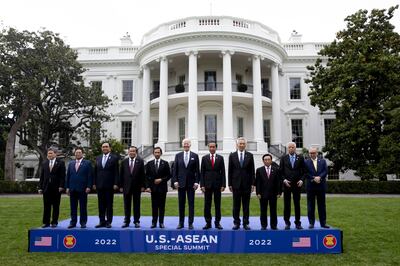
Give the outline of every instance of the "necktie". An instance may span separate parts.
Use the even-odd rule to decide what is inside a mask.
[[[159,162],[160,161],[156,160],[156,170],[158,173],[159,166]]]
[[[270,167],[267,167],[267,175],[269,179],[270,176]]]
[[[292,168],[294,168],[295,157],[291,155],[290,158],[290,160]]]
[[[104,168],[106,164],[107,158],[106,154],[105,156],[104,154],[102,162],[102,167]]]
[[[214,154],[211,154],[211,165],[213,170],[214,168],[214,162],[215,164],[214,159]]]
[[[315,169],[316,172],[317,170],[317,160],[313,160],[313,164]]]
[[[244,163],[243,156],[243,152],[240,152],[240,166],[243,167],[243,161]]]
[[[76,172],[78,171],[80,164],[79,160],[76,160],[75,168]]]
[[[53,167],[53,160],[50,160],[50,166],[49,164],[50,173],[52,171]]]
[[[134,159],[131,159],[130,168],[130,173],[132,174],[134,167]]]
[[[188,152],[185,152],[185,158],[184,159],[185,167],[187,167],[189,159],[188,158]]]

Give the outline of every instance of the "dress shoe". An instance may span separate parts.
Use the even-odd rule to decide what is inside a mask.
[[[57,224],[51,224],[51,228],[56,228],[57,226]]]
[[[298,230],[302,230],[304,228],[300,225],[296,225],[296,229]]]
[[[232,228],[232,230],[238,230],[239,229],[239,225],[237,224],[235,224]]]
[[[219,224],[216,224],[215,227],[216,229],[221,230],[224,228]]]
[[[134,224],[135,229],[136,228],[140,228],[140,224],[141,223],[137,222],[135,223]]]
[[[184,227],[183,224],[177,224],[179,225],[175,228],[178,229],[182,229]]]
[[[271,226],[272,231],[273,230],[277,230],[277,227],[275,226]]]
[[[40,227],[42,228],[46,228],[50,226],[49,224],[44,224]]]
[[[326,228],[327,229],[331,227],[325,224],[320,226],[323,228]]]
[[[160,223],[159,226],[161,228],[165,228],[164,224],[162,223]]]
[[[81,227],[83,229],[85,229],[87,227],[86,224],[82,224]]]
[[[123,223],[122,226],[122,228],[126,228],[129,227],[129,223]]]
[[[290,230],[290,224],[286,224],[285,226],[285,230]]]
[[[156,224],[154,223],[152,223],[150,228],[155,228],[156,226]]]
[[[74,228],[77,226],[74,224],[69,224],[68,228],[67,226],[68,229]]]
[[[206,224],[203,228],[203,230],[206,230],[211,228],[211,224]]]
[[[308,228],[311,229],[315,228],[314,227],[314,224],[310,224]]]
[[[262,225],[261,230],[267,230],[267,227],[263,226]]]
[[[105,227],[107,228],[111,228],[112,227],[110,223],[106,223]]]
[[[252,229],[248,226],[250,225],[245,224],[247,225],[243,225],[243,228],[246,230],[250,230]]]
[[[188,227],[189,230],[193,230],[194,229],[193,224],[190,224]]]
[[[105,227],[105,224],[101,223],[99,224],[98,224],[94,227],[96,228],[100,228]]]

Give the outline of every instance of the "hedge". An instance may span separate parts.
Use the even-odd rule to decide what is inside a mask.
[[[327,186],[327,193],[340,194],[400,194],[400,181],[333,181],[329,180]],[[14,194],[23,193],[37,193],[38,181],[6,181],[0,180],[0,193],[16,193]]]

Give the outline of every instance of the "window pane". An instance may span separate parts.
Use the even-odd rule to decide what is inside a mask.
[[[217,135],[217,116],[215,115],[206,115],[205,118],[205,144],[208,145],[208,143],[213,142],[217,143],[217,138],[216,140]]]
[[[131,140],[132,134],[132,122],[124,121],[125,122],[121,122],[121,142],[126,146],[124,147],[129,147],[132,143],[132,138]]]
[[[205,87],[205,91],[215,91],[216,89],[216,72],[214,71],[206,71],[204,77]]]
[[[94,89],[98,89],[101,90],[102,88],[102,81],[91,81],[90,83],[92,88]]]
[[[25,179],[29,179],[34,178],[34,168],[26,167],[24,169],[24,177]]]
[[[238,117],[238,128],[237,137],[243,137],[243,119],[242,117]]]
[[[331,129],[332,124],[334,121],[334,119],[324,119],[324,123],[325,139],[325,145],[328,145],[329,137],[330,127]]]
[[[292,121],[291,119],[292,129],[292,141],[296,143],[296,147],[298,148],[302,148],[303,146],[303,135],[302,120],[300,119],[293,119]]]
[[[185,137],[185,118],[180,118],[179,121],[179,139],[180,147],[182,146],[182,142]]]
[[[185,82],[185,75],[182,75],[180,76],[179,77],[178,83],[179,82],[178,84],[182,84],[182,86]]]
[[[301,90],[300,83],[301,79],[299,78],[290,78],[290,99],[301,99]]]
[[[264,141],[269,144],[270,144],[271,139],[270,126],[270,120],[264,120],[263,126],[264,136]]]
[[[158,141],[158,136],[159,126],[159,122],[157,121],[153,121],[152,129],[153,129],[152,135],[153,145],[157,143]]]
[[[133,80],[125,80],[123,81],[122,82],[122,101],[133,101]]]

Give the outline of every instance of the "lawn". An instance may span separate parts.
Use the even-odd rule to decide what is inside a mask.
[[[263,265],[276,264],[285,265],[289,264],[304,265],[399,265],[400,261],[400,198],[375,198],[331,197],[327,198],[328,224],[344,230],[344,253],[337,255],[329,255],[241,254],[216,254],[206,255],[174,254],[127,254],[67,253],[27,253],[27,246],[28,228],[41,226],[42,202],[40,197],[31,196],[25,197],[0,197],[0,261],[1,265],[113,265],[173,265],[177,264],[184,265]],[[168,197],[166,215],[178,215],[176,197]],[[222,215],[231,217],[231,196],[222,198]],[[60,220],[69,218],[69,211],[68,198],[62,197]],[[150,198],[144,197],[142,201],[142,215],[151,215]],[[97,197],[89,197],[89,215],[97,215]],[[118,196],[115,200],[115,215],[123,215],[123,207],[122,198]],[[250,216],[259,216],[258,201],[252,197]],[[203,198],[196,199],[196,216],[202,216]],[[302,197],[302,214],[306,216],[306,199]],[[282,199],[279,199],[278,214],[282,216],[283,210]]]

